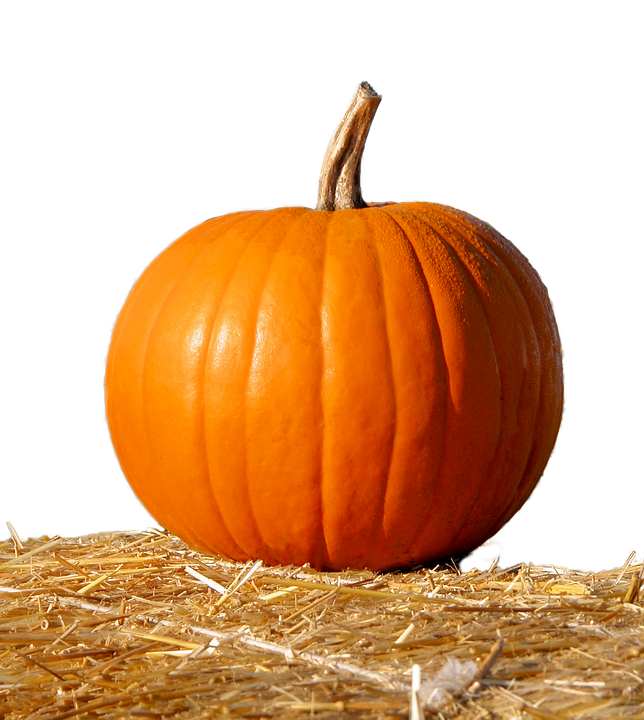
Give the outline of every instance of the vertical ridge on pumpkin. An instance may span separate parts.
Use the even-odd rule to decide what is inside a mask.
[[[408,552],[414,538],[425,520],[425,510],[432,499],[444,444],[444,420],[447,371],[430,289],[413,244],[403,228],[392,215],[379,208],[372,208],[367,216],[378,220],[374,227],[381,263],[387,315],[387,331],[397,412],[395,441],[393,446],[385,497],[383,524],[385,545],[381,550],[381,564],[386,557],[386,566],[404,565],[409,563]]]
[[[520,490],[529,463],[541,410],[540,403],[540,395],[542,387],[542,367],[539,335],[529,303],[516,280],[516,268],[513,263],[499,256],[498,248],[494,248],[493,233],[503,238],[490,227],[485,232],[477,225],[460,216],[460,212],[446,207],[442,209],[462,232],[468,233],[473,243],[480,246],[495,264],[495,275],[508,287],[508,296],[522,319],[518,326],[522,329],[527,351],[526,364],[521,387],[518,394],[520,405],[518,411],[518,419],[523,416],[523,424],[519,432],[519,437],[524,439],[523,464],[517,470],[513,493],[504,501],[497,496],[488,499],[495,506],[496,521],[489,526],[494,528],[493,535],[505,522],[504,517],[507,509],[513,507],[517,494]],[[479,541],[472,541],[476,546],[486,538]],[[516,447],[512,446],[512,452],[516,455]],[[500,477],[499,482],[503,483],[504,478]]]
[[[334,221],[338,217],[336,212],[331,212],[325,216],[328,220],[325,231],[324,266],[320,304],[320,341],[322,360],[322,380],[320,386],[320,396],[322,412],[322,440],[320,450],[321,479],[319,489],[319,498],[323,537],[326,556],[327,568],[332,568],[331,554],[328,546],[332,541],[331,513],[326,507],[326,498],[329,492],[327,478],[328,473],[327,468],[327,452],[329,416],[326,405],[326,399],[328,392],[328,382],[331,369],[330,353],[331,335],[329,311],[327,304],[327,298],[330,291],[329,284],[329,270],[328,272],[330,238]]]
[[[409,235],[417,245],[417,252],[431,288],[447,365],[450,369],[445,433],[446,442],[438,477],[435,499],[428,509],[430,520],[415,539],[411,551],[417,557],[443,557],[451,551],[451,541],[464,516],[462,497],[483,482],[483,470],[496,447],[500,415],[498,404],[500,380],[493,353],[491,339],[484,316],[470,283],[462,273],[454,252],[426,222],[415,204],[384,209],[397,215],[401,223],[410,228]],[[441,512],[433,515],[433,506],[440,501]]]
[[[281,240],[287,220],[281,210],[266,212],[265,222],[248,233],[249,241],[226,285],[215,320],[209,359],[206,413],[206,439],[210,460],[212,489],[220,499],[220,507],[233,538],[248,556],[261,557],[272,564],[276,561],[263,539],[256,524],[248,490],[247,445],[247,388],[254,344],[257,310],[264,282],[274,255],[274,248]]]
[[[471,226],[465,223],[458,223],[439,206],[432,206],[427,215],[429,223],[437,225],[444,240],[450,244],[462,265],[462,272],[469,277],[487,321],[502,388],[500,433],[496,450],[487,467],[484,480],[475,496],[471,498],[471,510],[468,514],[476,520],[472,523],[464,523],[454,538],[454,543],[464,552],[479,544],[476,540],[482,533],[481,529],[494,524],[498,518],[499,505],[505,506],[513,496],[529,455],[531,439],[537,412],[537,404],[530,388],[535,375],[536,339],[529,311],[517,292],[516,284],[506,268],[493,254],[485,241],[474,234]]]
[[[327,365],[327,354],[325,348],[325,335],[326,337],[324,302],[326,289],[329,236],[331,229],[331,224],[335,213],[325,213],[325,223],[323,237],[323,256],[321,278],[321,289],[319,307],[319,342],[321,377],[319,388],[319,398],[321,411],[320,444],[319,450],[320,454],[319,461],[320,473],[317,498],[319,507],[321,530],[321,542],[323,549],[322,567],[330,567],[330,561],[325,522],[324,499],[325,465],[324,460],[325,454],[326,421],[324,400],[325,392],[325,384]]]
[[[251,482],[249,467],[249,446],[252,441],[248,431],[249,395],[258,336],[258,327],[259,309],[261,305],[265,290],[266,281],[271,271],[284,236],[284,232],[279,232],[278,240],[274,240],[274,233],[268,234],[271,239],[270,256],[265,268],[262,281],[257,283],[258,292],[252,313],[248,315],[245,333],[252,336],[252,343],[247,364],[245,389],[243,393],[244,433],[245,437],[243,445],[244,459],[244,479],[246,502],[255,533],[261,541],[261,550],[255,550],[253,554],[263,558],[266,562],[273,563],[279,562],[271,546],[270,550],[261,531],[257,516],[257,509],[253,493],[250,486]],[[277,215],[279,211],[271,211]]]
[[[298,564],[322,561],[324,554],[319,542],[321,527],[317,493],[320,477],[321,368],[318,331],[321,285],[322,244],[320,238],[326,219],[323,214],[304,209],[300,211],[289,210],[291,220],[279,244],[273,251],[273,258],[264,280],[254,325],[255,341],[246,396],[247,467],[249,492],[259,532],[278,560]]]
[[[230,557],[238,559],[245,559],[249,556],[237,543],[226,523],[226,515],[222,511],[217,495],[214,491],[211,483],[212,469],[208,451],[206,409],[206,389],[208,385],[207,379],[211,350],[215,340],[214,335],[214,330],[222,299],[225,295],[229,283],[237,269],[245,251],[250,243],[252,237],[248,236],[246,245],[241,251],[228,276],[220,285],[221,289],[220,295],[216,302],[210,304],[209,309],[207,338],[203,345],[203,352],[201,386],[200,396],[201,400],[201,428],[205,466],[207,475],[206,484],[217,512],[212,522],[222,527],[227,537],[217,543],[210,549],[219,552],[224,552]],[[225,243],[225,234],[214,241],[219,244]]]
[[[373,248],[359,210],[342,210],[331,216],[322,304],[325,362],[323,395],[325,426],[323,502],[327,545],[331,567],[363,566],[379,536],[379,528],[374,525],[374,512],[383,486],[382,467],[391,441],[392,387],[382,382],[386,339],[382,327],[382,301],[377,280],[377,265]]]
[[[506,395],[503,385],[500,365],[498,359],[488,311],[479,294],[480,286],[467,263],[450,240],[450,228],[445,225],[435,207],[431,206],[425,211],[417,210],[419,218],[432,232],[437,240],[449,249],[453,261],[458,268],[460,276],[466,281],[478,306],[485,330],[490,339],[489,346],[491,361],[495,368],[498,377],[500,393],[499,422],[499,429],[496,439],[493,443],[494,447],[487,462],[481,465],[477,485],[461,498],[459,509],[460,519],[453,525],[450,543],[453,548],[453,555],[459,555],[467,548],[461,548],[457,540],[462,529],[467,523],[481,523],[484,519],[478,505],[481,496],[489,479],[488,470],[502,442],[502,398]],[[439,554],[443,556],[446,552],[442,549]]]
[[[384,283],[384,268],[377,238],[378,234],[373,232],[368,219],[372,214],[366,213],[359,215],[366,229],[365,235],[370,241],[375,262],[374,273],[378,287],[378,293],[382,299],[382,329],[386,359],[384,373],[383,382],[387,381],[390,386],[393,400],[393,412],[391,437],[386,462],[386,470],[383,464],[383,485],[373,508],[374,516],[379,519],[380,536],[371,548],[372,557],[367,559],[367,563],[372,566],[377,559],[392,550],[391,543],[387,543],[385,531],[385,511],[386,501],[389,485],[397,433],[398,411],[395,379],[393,370],[392,351],[389,335],[389,311]]]
[[[202,414],[199,400],[200,390],[198,383],[203,374],[197,369],[199,353],[204,343],[202,320],[204,315],[198,316],[184,310],[192,304],[186,301],[199,283],[199,276],[209,264],[205,259],[220,247],[210,241],[210,232],[205,232],[206,245],[177,278],[168,292],[150,329],[143,368],[143,402],[146,434],[156,439],[151,448],[156,483],[164,483],[176,506],[184,506],[184,512],[173,512],[172,519],[179,518],[182,532],[194,542],[203,546],[199,528],[203,530],[204,520],[200,519],[212,494],[206,477],[207,469],[200,443]],[[231,218],[223,234],[250,221],[264,220],[261,215],[249,217]],[[201,313],[209,311],[209,298],[200,297]],[[210,506],[206,514],[209,518],[216,506]],[[174,357],[174,363],[168,364],[165,359],[169,356]],[[145,390],[146,386],[155,388],[153,394]]]
[[[153,334],[162,310],[168,299],[181,280],[183,276],[179,275],[175,279],[173,283],[166,288],[167,291],[164,297],[156,307],[152,317],[148,320],[147,327],[147,331],[143,343],[142,360],[140,365],[143,370],[140,375],[138,386],[141,399],[140,406],[143,411],[142,433],[143,439],[143,443],[154,465],[157,464],[153,461],[156,457],[156,453],[153,449],[153,445],[150,439],[150,434],[148,430],[149,422],[146,418],[146,413],[147,405],[145,401],[145,370],[148,366],[148,358],[150,342],[150,338]],[[155,506],[154,498],[147,504],[155,517],[159,517]],[[128,453],[122,450],[118,452],[122,458],[121,462],[128,462]],[[134,308],[137,307],[132,303],[127,306]],[[153,259],[156,260],[161,257],[161,253]],[[188,268],[194,263],[194,257],[188,267]],[[163,249],[168,250],[172,244]],[[206,251],[204,247],[200,254]],[[146,280],[151,277],[148,273]],[[162,523],[163,512],[160,519]],[[124,316],[122,322],[126,321]],[[114,341],[113,337],[110,344]],[[185,529],[181,526],[181,530]]]
[[[112,372],[106,375],[106,392],[109,398],[118,392],[119,413],[109,412],[110,428],[120,462],[135,492],[157,520],[173,531],[183,529],[183,524],[170,517],[162,502],[160,513],[157,504],[156,459],[147,429],[144,377],[151,335],[165,303],[179,282],[181,272],[186,270],[207,249],[209,230],[240,216],[226,218],[216,218],[187,233],[169,246],[149,265],[131,291],[114,328],[118,339],[110,348]],[[119,420],[127,414],[127,427],[119,428]]]
[[[497,253],[512,274],[526,303],[533,321],[538,340],[541,362],[541,378],[539,392],[539,407],[532,448],[526,467],[515,497],[502,516],[496,527],[495,532],[517,512],[531,493],[546,467],[559,430],[563,408],[563,370],[561,360],[561,345],[555,318],[546,288],[536,271],[525,257],[506,239],[491,226],[464,212],[450,208],[452,214],[468,221],[481,233],[489,237]]]
[[[560,354],[547,347],[552,339],[559,341],[556,324],[543,332],[542,314],[547,321],[554,319],[546,288],[542,284],[536,272],[525,257],[519,254],[503,237],[491,229],[500,248],[511,261],[507,263],[516,278],[522,294],[526,301],[537,331],[541,361],[541,380],[539,390],[539,411],[531,451],[522,480],[517,489],[516,496],[504,515],[505,521],[518,510],[530,494],[541,476],[551,453],[561,418],[562,407],[550,407],[549,398],[558,391],[562,400],[561,376],[559,384],[549,376],[553,370],[557,374],[557,364],[560,359]],[[554,426],[554,438],[546,437],[553,432],[553,421],[558,415],[558,419]],[[543,438],[542,431],[544,426],[551,429]],[[550,359],[554,361],[555,366],[551,367]],[[525,282],[527,276],[530,282]]]
[[[436,285],[427,278],[427,283],[435,310],[441,343],[443,361],[447,372],[447,391],[445,395],[445,417],[449,415],[450,410],[454,413],[454,406],[452,392],[453,383],[451,375],[453,363],[449,361],[440,313],[436,309],[438,289],[431,291]],[[436,518],[433,512],[433,508],[430,504],[426,509],[426,523],[423,529],[428,528],[431,532],[425,532],[425,536],[418,551],[421,556],[430,552],[434,556],[441,557],[441,538],[443,534],[440,523],[444,518]],[[410,233],[410,237],[431,238],[446,246],[445,241],[437,229],[427,218],[428,213],[422,211],[418,213],[416,205],[402,210],[410,210],[415,221],[429,229],[429,234]],[[426,267],[438,270],[438,263],[435,263],[436,257],[426,251],[417,253],[420,263],[420,256],[424,258]],[[443,477],[443,471],[446,461],[446,455],[443,451],[438,469],[437,478],[437,484],[440,488],[440,483]],[[444,448],[450,444],[450,434],[447,428],[447,421],[443,429],[445,434]],[[445,502],[443,493],[439,493],[433,498],[442,504]],[[416,545],[423,534],[422,530],[414,539],[412,546]],[[452,530],[450,529],[446,536],[451,536]]]
[[[195,266],[208,250],[208,245],[204,245],[184,269],[182,273],[177,273],[173,262],[173,270],[174,278],[172,283],[166,286],[166,293],[149,325],[149,330],[142,367],[146,369],[152,368],[154,364],[150,360],[150,340],[156,336],[162,314],[167,309],[171,299],[182,286],[186,278],[189,277]],[[141,375],[142,404],[145,419],[144,424],[146,441],[150,449],[150,453],[153,459],[152,466],[154,468],[155,480],[159,481],[159,476],[166,478],[165,483],[173,485],[177,481],[165,474],[160,466],[161,457],[158,453],[166,451],[160,448],[158,442],[150,442],[150,438],[157,440],[156,432],[149,430],[155,422],[152,417],[152,405],[149,399],[150,390],[146,391],[146,373]],[[196,228],[181,236],[166,248],[168,261],[173,256],[176,249],[175,242],[183,245],[189,242],[196,242],[200,236],[206,233],[208,228],[207,223],[200,233],[195,232]],[[200,539],[195,535],[193,527],[189,524],[173,518],[168,529],[176,533],[182,533],[192,542],[199,543]],[[151,380],[148,375],[148,384],[157,385],[157,377]],[[156,515],[165,526],[164,518],[165,512]],[[154,509],[154,498],[149,505]],[[151,393],[156,395],[156,389]]]

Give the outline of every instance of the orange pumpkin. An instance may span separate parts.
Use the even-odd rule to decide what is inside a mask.
[[[545,468],[557,436],[564,402],[560,339],[546,289],[524,256],[492,227],[464,212],[430,202],[364,204],[359,187],[360,160],[369,126],[381,97],[363,82],[331,144],[323,168],[318,209],[289,208],[233,214],[208,220],[173,243],[150,264],[133,288],[116,322],[107,362],[106,400],[109,428],[121,466],[134,491],[158,522],[197,549],[238,559],[259,558],[270,564],[306,564],[325,569],[359,568],[386,569],[436,561],[465,554],[493,535],[524,504]]]

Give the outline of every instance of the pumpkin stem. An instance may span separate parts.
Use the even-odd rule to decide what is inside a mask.
[[[368,133],[381,98],[367,82],[362,82],[357,91],[327,150],[322,167],[319,186],[317,210],[333,210],[354,209],[368,207],[361,194],[360,179],[361,161]]]

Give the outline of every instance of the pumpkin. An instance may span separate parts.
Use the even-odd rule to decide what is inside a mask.
[[[109,350],[105,382],[107,417],[113,443],[124,473],[138,497],[156,520],[195,549],[240,560],[258,558],[269,564],[305,564],[322,569],[367,568],[379,570],[436,562],[468,553],[498,531],[525,502],[543,472],[558,434],[563,404],[562,354],[556,323],[546,288],[525,257],[491,226],[460,210],[425,202],[365,204],[360,191],[360,163],[368,130],[381,97],[366,83],[361,84],[324,158],[317,209],[295,207],[237,213],[210,219],[175,241],[151,263],[133,287],[118,317]]]

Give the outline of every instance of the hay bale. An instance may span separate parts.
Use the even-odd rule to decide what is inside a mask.
[[[199,554],[165,532],[154,530],[141,533],[112,533],[72,539],[57,538],[0,541],[0,718],[6,720],[84,718],[209,718],[214,717],[279,718],[453,718],[644,718],[644,609],[641,602],[643,564],[632,564],[633,556],[619,569],[595,574],[527,565],[460,572],[455,568],[379,574],[370,572],[320,573],[305,567],[266,567],[259,563],[239,563]]]

